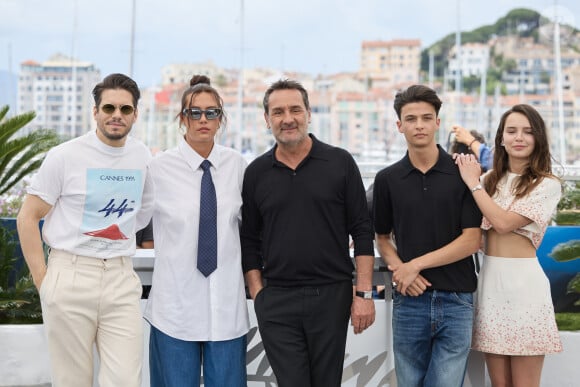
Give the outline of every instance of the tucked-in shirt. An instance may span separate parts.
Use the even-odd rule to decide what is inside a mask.
[[[541,182],[528,194],[520,198],[516,199],[513,191],[514,183],[520,175],[509,172],[501,178],[497,185],[497,189],[492,198],[502,209],[517,213],[531,220],[529,224],[512,232],[522,235],[530,240],[536,249],[539,248],[544,235],[554,213],[561,196],[562,190],[561,184],[554,178],[543,178]],[[488,230],[493,227],[487,218],[484,217],[481,226],[483,230]]]
[[[313,142],[311,150],[305,159],[294,170],[275,159],[275,147],[252,162],[246,170],[243,188],[243,205],[242,246],[244,271],[259,269],[270,285],[285,286],[300,286],[319,285],[343,281],[351,281],[354,268],[349,252],[349,234],[354,240],[354,255],[374,255],[371,227],[364,188],[359,170],[353,158],[347,151],[318,141],[314,136],[310,135]]]
[[[375,178],[373,207],[375,231],[379,235],[393,232],[398,255],[403,262],[408,262],[415,258],[443,247],[460,236],[463,229],[480,227],[482,216],[469,190],[461,179],[458,169],[453,160],[439,145],[439,156],[435,165],[424,174],[412,165],[408,154],[398,162],[378,172]],[[431,290],[466,292],[473,292],[477,286],[473,257],[469,256],[450,264],[424,270],[420,273],[432,284]]]
[[[150,219],[153,206],[153,187],[147,170],[152,155],[143,143],[129,136],[123,147],[112,147],[102,142],[97,136],[95,130],[52,148],[49,152],[27,190],[29,194],[37,196],[52,207],[46,216],[42,232],[44,242],[52,248],[66,251],[73,254],[99,258],[111,258],[121,256],[132,256],[135,252],[135,232],[146,226]]]
[[[241,207],[241,193],[243,174],[246,162],[237,151],[215,144],[208,159],[211,163],[210,169],[216,193],[217,205],[217,269],[206,278],[197,268],[197,258],[201,178],[203,174],[201,163],[205,160],[181,138],[178,147],[165,152],[152,161],[151,170],[155,186],[156,199],[153,220],[155,259],[152,286],[145,312],[145,318],[155,327],[171,337],[189,341],[221,341],[240,337],[249,331],[249,323],[241,261],[239,230]]]

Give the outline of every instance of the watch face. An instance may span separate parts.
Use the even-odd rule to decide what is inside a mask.
[[[356,291],[356,295],[365,299],[371,299],[372,297],[372,291]]]

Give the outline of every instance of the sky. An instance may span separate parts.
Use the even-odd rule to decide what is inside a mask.
[[[575,0],[368,0],[60,0],[0,0],[0,71],[18,73],[21,63],[27,60],[46,61],[56,52],[94,63],[103,76],[115,72],[130,74],[143,87],[160,83],[162,66],[173,63],[196,63],[210,61],[223,68],[269,68],[285,71],[305,72],[313,75],[357,71],[359,64],[361,41],[370,40],[419,39],[423,48],[459,29],[467,31],[493,23],[514,8],[529,8],[552,16],[556,5],[562,20],[580,29],[580,1]],[[133,2],[135,6],[133,72],[130,65]]]

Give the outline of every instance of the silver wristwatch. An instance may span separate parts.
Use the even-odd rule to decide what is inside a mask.
[[[364,299],[372,299],[372,291],[358,291],[358,289],[355,293],[355,295]]]

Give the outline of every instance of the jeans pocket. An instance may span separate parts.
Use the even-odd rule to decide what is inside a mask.
[[[404,300],[404,296],[402,294],[395,290],[394,289],[392,294],[393,302],[393,306],[398,306],[402,305]]]
[[[453,292],[452,294],[455,301],[462,305],[467,306],[473,308],[473,293],[463,292]]]

